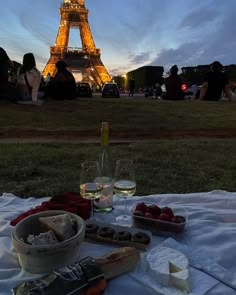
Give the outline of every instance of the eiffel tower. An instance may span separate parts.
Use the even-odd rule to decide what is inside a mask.
[[[43,75],[45,76],[50,73],[52,77],[56,71],[56,62],[63,59],[67,64],[69,69],[73,72],[79,72],[82,76],[82,80],[97,86],[112,80],[109,74],[101,60],[101,54],[100,49],[96,48],[95,43],[90,28],[88,20],[88,10],[85,6],[85,0],[64,0],[60,8],[60,13],[61,17],[60,24],[55,44],[54,46],[50,46],[50,57],[43,71]],[[78,28],[80,31],[80,35],[82,46],[82,48],[68,48],[70,28]]]

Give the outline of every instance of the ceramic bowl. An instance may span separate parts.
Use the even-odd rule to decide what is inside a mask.
[[[47,273],[64,266],[72,264],[78,260],[79,252],[81,243],[84,241],[85,231],[85,223],[83,219],[75,214],[63,211],[53,210],[41,212],[27,217],[20,221],[14,228],[12,234],[12,240],[14,248],[18,253],[19,265],[26,271],[33,273]],[[30,245],[26,243],[27,237],[31,234],[37,235],[45,231],[42,227],[39,221],[39,217],[54,216],[60,214],[69,214],[71,219],[75,222],[76,234],[70,238],[61,242],[49,245]]]

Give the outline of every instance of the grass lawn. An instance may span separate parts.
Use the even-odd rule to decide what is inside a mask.
[[[1,129],[21,128],[26,129],[32,128],[43,130],[93,130],[98,131],[101,121],[109,121],[114,132],[121,130],[127,131],[132,130],[144,131],[166,129],[173,129],[226,128],[236,128],[236,103],[222,102],[192,101],[181,101],[177,102],[165,101],[145,100],[142,98],[132,100],[126,99],[102,99],[94,97],[89,99],[82,99],[79,101],[47,101],[41,107],[12,104],[0,104],[0,123]]]
[[[182,193],[208,191],[216,189],[224,189],[230,191],[236,191],[236,137],[232,134],[236,127],[236,104],[227,102],[205,102],[185,101],[181,102],[151,101],[140,99],[131,100],[123,99],[99,99],[95,97],[91,99],[82,99],[78,101],[58,102],[54,101],[47,102],[41,107],[4,104],[0,104],[0,138],[2,142],[0,146],[0,192],[11,192],[22,197],[34,196],[38,197],[53,195],[68,191],[79,191],[79,175],[81,162],[86,159],[98,159],[100,148],[98,143],[81,143],[79,134],[75,142],[67,141],[59,143],[55,141],[45,142],[47,134],[41,135],[41,142],[34,143],[34,135],[38,130],[55,132],[62,131],[66,134],[72,130],[83,132],[83,138],[94,136],[98,139],[100,134],[100,122],[107,120],[111,123],[111,139],[118,137],[128,139],[130,143],[112,143],[110,147],[113,161],[120,158],[130,158],[134,160],[136,168],[137,188],[137,195],[143,195],[159,193]],[[153,139],[153,132],[157,133],[161,131],[169,132],[187,129],[191,131],[208,129],[214,131],[226,128],[233,131],[223,138],[191,136],[187,138],[177,137]],[[25,143],[23,131],[31,129],[31,143]],[[17,143],[10,143],[12,135],[11,130],[15,130],[14,138],[17,138]],[[136,140],[132,140],[132,132],[136,133]],[[145,141],[138,141],[144,135],[145,133]]]

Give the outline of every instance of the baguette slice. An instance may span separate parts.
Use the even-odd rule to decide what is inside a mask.
[[[71,237],[75,234],[75,231],[73,227],[72,222],[68,214],[62,214],[58,215],[45,217],[40,217],[39,220],[41,224],[45,229],[53,231],[60,241],[63,241],[70,238]]]
[[[130,247],[123,247],[116,249],[109,253],[103,256],[101,256],[95,259],[98,264],[103,272],[106,279],[110,279],[131,271],[134,270],[138,263],[140,259],[140,255],[138,250],[136,248]]]

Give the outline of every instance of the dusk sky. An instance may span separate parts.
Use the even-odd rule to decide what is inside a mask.
[[[236,40],[235,35],[236,19],[235,15],[236,7],[236,0],[114,0],[85,0],[86,7],[89,11],[89,21],[96,47],[101,49],[101,59],[111,75],[122,74],[145,65],[162,65],[167,72],[172,64],[176,64],[180,67],[190,65],[208,64],[215,60],[219,60],[224,64],[236,64]],[[1,46],[5,49],[11,59],[21,62],[24,54],[28,52],[33,52],[36,58],[38,68],[42,71],[47,62],[50,55],[49,45],[54,45],[60,21],[59,8],[63,0],[8,0],[1,6],[0,15],[0,32]],[[71,29],[69,46],[82,47],[78,29]]]

